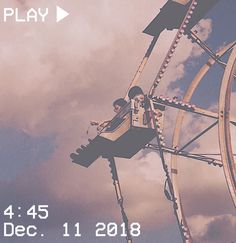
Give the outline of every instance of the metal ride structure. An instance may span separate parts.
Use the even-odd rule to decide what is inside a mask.
[[[236,42],[231,43],[215,54],[191,29],[219,0],[211,0],[207,1],[201,0],[176,0],[174,1],[168,1],[157,16],[143,32],[153,36],[153,39],[130,85],[129,89],[137,84],[147,62],[154,48],[160,33],[166,28],[171,30],[178,29],[177,33],[157,74],[150,89],[149,93],[145,98],[144,104],[133,99],[116,115],[106,127],[102,129],[94,139],[90,140],[88,145],[82,146],[70,155],[73,162],[85,167],[89,167],[95,160],[101,156],[108,160],[118,203],[120,207],[123,221],[125,225],[127,243],[132,243],[132,239],[129,228],[128,218],[125,212],[123,203],[124,203],[114,157],[131,158],[142,148],[154,150],[159,153],[166,178],[164,191],[167,199],[171,201],[173,205],[173,210],[176,217],[182,239],[184,243],[192,243],[193,241],[184,213],[178,181],[178,161],[183,157],[200,161],[214,166],[223,167],[225,177],[228,188],[235,207],[236,207],[236,162],[234,157],[230,126],[236,126],[236,119],[233,119],[230,113],[232,87],[236,74]],[[182,100],[172,99],[162,96],[155,96],[155,92],[167,69],[168,65],[172,58],[180,40],[184,34],[193,42],[199,45],[210,57],[206,64],[202,66],[190,84]],[[224,69],[224,73],[221,83],[218,112],[214,112],[201,108],[194,104],[189,104],[194,93],[207,73],[213,65],[219,65]],[[212,124],[194,137],[182,147],[181,144],[181,134],[184,118],[187,113],[191,113],[214,120]],[[186,148],[218,124],[218,136],[220,152],[218,157],[213,154],[204,154],[187,152]],[[164,141],[163,130],[164,124],[163,115],[167,107],[174,108],[178,110],[172,141],[172,146],[166,146]],[[167,14],[175,13],[172,21],[169,21]],[[166,160],[166,154],[171,154],[170,164]],[[120,118],[119,124],[112,128],[112,124]],[[227,62],[224,62],[222,56],[229,55]],[[161,118],[157,116],[158,113],[162,115]],[[127,93],[125,97],[127,100]]]

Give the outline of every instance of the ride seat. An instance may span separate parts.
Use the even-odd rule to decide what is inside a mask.
[[[111,120],[111,121],[93,140],[89,140],[89,144],[80,148],[75,151],[78,153],[72,153],[70,156],[73,162],[85,167],[89,167],[93,162],[101,156],[105,158],[113,157],[128,158],[132,157],[148,143],[155,137],[155,128],[153,116],[152,112],[150,108],[150,104],[151,100],[147,99],[142,103],[132,100]]]

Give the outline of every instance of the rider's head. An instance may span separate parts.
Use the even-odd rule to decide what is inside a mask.
[[[144,94],[142,89],[138,86],[133,86],[129,91],[128,95],[129,99],[136,99],[140,101],[143,101],[144,99]]]
[[[121,98],[118,99],[113,102],[114,112],[118,113],[121,109],[123,107],[127,104],[127,101],[125,99]]]

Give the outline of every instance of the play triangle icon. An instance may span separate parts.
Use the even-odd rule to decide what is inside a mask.
[[[57,6],[56,13],[56,21],[59,22],[69,15],[69,13],[63,9],[61,7]]]

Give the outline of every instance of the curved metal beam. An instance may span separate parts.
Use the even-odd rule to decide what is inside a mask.
[[[174,193],[178,207],[177,213],[178,217],[178,219],[177,217],[178,223],[182,223],[187,232],[191,235],[187,223],[184,213],[178,184],[178,168],[177,163],[178,155],[172,155],[171,158],[171,175],[173,186]],[[209,71],[210,67],[216,63],[214,59],[210,58],[206,64],[201,68],[191,83],[183,99],[184,102],[189,102],[191,99],[194,92],[207,72]],[[185,111],[181,110],[180,109],[177,116],[175,128],[172,141],[172,147],[174,148],[178,148],[179,144],[181,129],[185,113]],[[231,43],[225,47],[220,51],[216,54],[219,56],[223,56],[228,50],[228,48],[233,44]],[[191,243],[193,242],[191,236],[189,240],[185,240],[184,243]]]
[[[230,129],[230,101],[231,97],[232,85],[234,77],[236,70],[236,46],[232,52],[229,58],[224,74],[222,81],[220,94],[219,107],[219,142],[222,160],[226,181],[233,201],[236,208],[236,162],[234,159]]]

